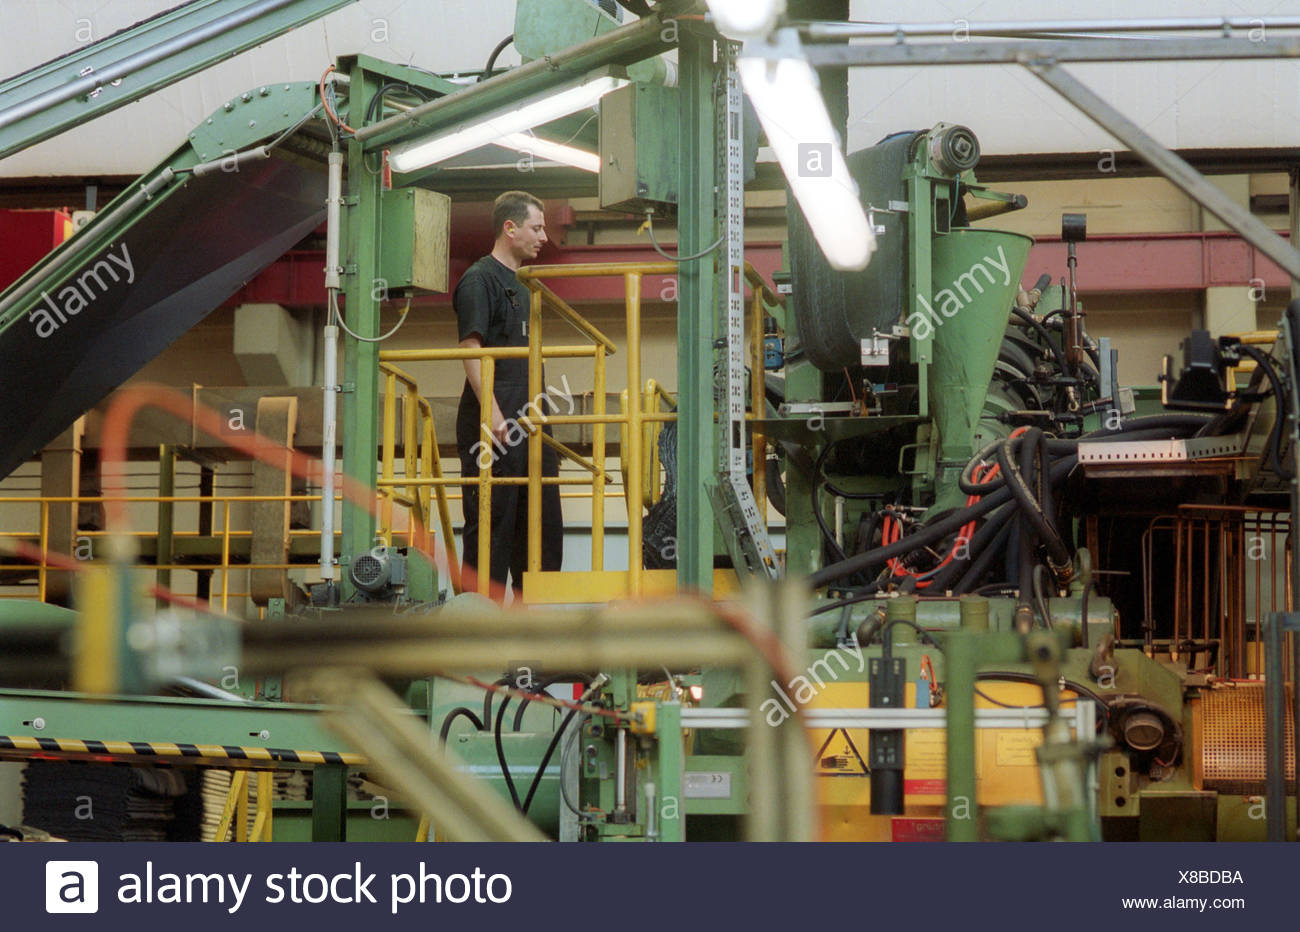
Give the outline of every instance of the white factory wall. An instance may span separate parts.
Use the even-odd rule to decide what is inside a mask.
[[[82,126],[0,161],[0,177],[79,175],[140,175],[180,146],[188,132],[230,98],[267,82],[314,80],[340,55],[359,53],[439,72],[480,72],[495,44],[513,31],[515,0],[475,0],[466,3],[441,0],[359,0],[329,15]],[[27,70],[179,4],[177,0],[0,0],[0,21],[8,27],[0,31],[0,78]],[[520,63],[512,47],[497,60],[502,67]]]

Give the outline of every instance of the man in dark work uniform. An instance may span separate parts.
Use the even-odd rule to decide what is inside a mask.
[[[494,203],[492,218],[495,241],[492,252],[471,265],[459,282],[453,296],[461,348],[528,346],[529,299],[514,273],[519,267],[534,260],[546,240],[542,202],[526,192],[513,191],[502,194]],[[527,358],[495,360],[492,424],[482,424],[480,400],[481,360],[465,359],[466,381],[458,407],[457,439],[463,477],[478,477],[481,464],[492,461],[493,476],[527,476],[529,444],[519,426],[530,409]],[[493,485],[491,497],[490,578],[504,586],[509,571],[517,599],[527,564],[528,487],[524,485]],[[558,484],[542,485],[541,569],[553,572],[561,568],[563,552],[563,522]],[[477,587],[479,512],[477,485],[463,485],[465,591]],[[558,476],[558,458],[553,448],[542,446],[543,476]],[[554,411],[545,394],[547,388],[544,374],[537,405],[549,414]]]

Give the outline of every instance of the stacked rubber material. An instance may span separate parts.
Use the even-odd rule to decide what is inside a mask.
[[[202,814],[201,819],[201,840],[207,842],[215,840],[216,831],[228,797],[233,776],[233,771],[208,767],[202,772],[201,785]],[[309,797],[309,777],[302,771],[274,771],[272,796],[274,800],[306,801]],[[251,832],[257,811],[256,772],[249,772],[249,789],[248,827]]]
[[[78,762],[30,761],[23,775],[24,822],[69,841],[153,841],[197,840],[197,813],[184,803],[189,792],[185,773],[172,769],[105,766]]]

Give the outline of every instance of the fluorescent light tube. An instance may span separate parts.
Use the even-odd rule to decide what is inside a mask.
[[[626,84],[627,80],[606,75],[594,78],[576,86],[535,97],[522,105],[498,111],[479,121],[460,128],[444,131],[392,148],[388,162],[394,171],[403,173],[417,170],[498,141],[511,134],[518,133],[595,105],[603,95]]]
[[[541,159],[568,165],[586,171],[598,174],[600,169],[600,159],[598,154],[523,133],[513,133],[495,140],[495,144],[528,154]]]
[[[865,268],[876,246],[874,233],[859,199],[859,191],[850,174],[820,92],[816,74],[802,57],[781,57],[750,54],[755,43],[747,43],[737,65],[742,84],[752,102],[769,141],[816,240],[833,269],[855,271]],[[783,42],[779,53],[784,56],[792,50]],[[774,46],[761,45],[760,52],[772,52]]]
[[[764,36],[774,28],[778,18],[785,10],[785,0],[707,0],[707,5],[718,31],[731,38],[747,38]]]

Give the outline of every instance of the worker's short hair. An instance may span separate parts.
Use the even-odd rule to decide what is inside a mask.
[[[544,206],[541,200],[526,192],[517,190],[504,192],[494,202],[492,214],[493,235],[498,238],[504,230],[504,224],[508,220],[520,225],[528,219],[530,206],[544,212]]]

